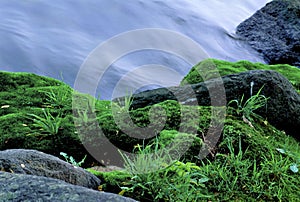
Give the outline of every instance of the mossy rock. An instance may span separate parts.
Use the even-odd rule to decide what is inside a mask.
[[[130,117],[134,124],[141,127],[149,126],[151,119],[152,123],[151,133],[146,134],[153,137],[146,141],[130,137],[123,131],[129,130],[127,115],[120,113],[119,121],[120,125],[116,124],[112,111],[112,103],[108,101],[94,101],[96,118],[100,127],[107,137],[120,148],[131,152],[136,144],[149,143],[153,142],[156,136],[162,145],[169,145],[177,135],[189,136],[196,135],[197,139],[191,147],[191,151],[187,152],[182,160],[189,161],[196,161],[199,168],[198,172],[208,177],[209,181],[193,185],[197,193],[205,193],[209,195],[211,200],[253,200],[272,201],[290,199],[295,199],[300,191],[299,173],[293,173],[289,167],[295,163],[299,164],[300,150],[299,142],[273,127],[264,120],[255,119],[251,124],[239,117],[227,113],[222,134],[216,147],[211,149],[211,155],[201,161],[197,161],[193,159],[197,154],[197,150],[202,144],[202,135],[205,135],[211,123],[211,107],[195,106],[184,106],[175,101],[165,101],[155,105],[129,111]],[[72,112],[72,96],[73,90],[65,84],[54,79],[23,73],[12,73],[0,72],[0,77],[3,77],[2,89],[0,93],[0,134],[0,149],[19,148],[37,149],[50,154],[57,154],[62,151],[73,157],[77,160],[81,160],[87,153],[77,133]],[[57,145],[53,145],[53,140],[37,127],[33,126],[33,121],[27,117],[29,113],[43,116],[43,109],[48,110],[54,116],[60,114],[63,118],[56,141]],[[123,190],[119,187],[132,186],[133,177],[123,170],[105,173],[93,173],[103,180],[103,189],[117,193]],[[290,75],[290,79],[299,87],[299,80],[296,73]],[[57,96],[56,102],[49,101],[49,93]],[[161,188],[169,185],[157,187],[155,195],[160,194]],[[160,131],[156,131],[164,121],[166,122]],[[288,153],[282,153],[277,150],[282,149]],[[179,196],[184,193],[173,191]],[[134,131],[138,136],[141,131]],[[252,63],[250,63],[248,68],[252,68]],[[164,179],[160,174],[158,179]],[[139,186],[138,194],[142,190]],[[153,115],[148,115],[151,110]],[[130,196],[135,196],[134,191]]]
[[[92,172],[105,182],[102,187],[107,190],[113,190],[114,193],[123,193],[125,190],[125,195],[141,201],[160,201],[154,198],[159,195],[163,198],[168,196],[172,196],[174,200],[183,199],[182,197],[201,201],[208,200],[217,201],[225,199],[231,201],[243,201],[248,200],[269,201],[292,200],[297,198],[300,190],[299,173],[293,173],[289,168],[297,162],[299,167],[300,147],[299,142],[273,127],[263,120],[256,120],[252,125],[239,118],[228,115],[225,124],[223,132],[217,147],[212,150],[212,156],[204,159],[191,167],[189,162],[185,164],[180,163],[171,165],[165,169],[152,173],[144,173],[131,175],[125,171],[115,171],[106,173],[100,172],[98,173]],[[172,140],[174,136],[178,135],[178,131],[162,131],[159,143],[168,145]],[[142,181],[147,178],[150,181]],[[186,195],[188,189],[190,195]],[[281,150],[287,152],[282,154]],[[192,182],[187,185],[187,181]],[[203,178],[192,177],[199,176]],[[151,190],[151,194],[147,193]],[[147,195],[141,195],[143,193]]]
[[[135,145],[140,144],[147,143],[160,134],[160,131],[167,130],[175,130],[184,133],[190,133],[195,134],[205,132],[208,128],[210,123],[211,109],[210,107],[189,106],[184,106],[175,101],[168,100],[155,105],[130,111],[130,120],[126,114],[119,113],[118,124],[116,124],[116,120],[112,113],[105,113],[101,114],[97,117],[101,129],[106,136],[110,141],[124,150],[130,152],[132,151]],[[132,121],[136,126],[141,127],[136,130],[132,130],[131,126],[127,122]],[[152,112],[152,121],[150,124],[149,114],[150,108]],[[131,138],[126,132],[130,131],[131,135],[141,138]],[[143,134],[147,134],[147,138],[143,138]]]
[[[1,83],[0,100],[0,118],[1,122],[0,129],[0,150],[16,148],[31,149],[39,150],[49,154],[59,156],[59,152],[63,151],[71,155],[76,159],[82,159],[86,153],[75,131],[72,113],[72,94],[73,90],[68,86],[62,82],[51,78],[28,73],[18,73],[0,72]],[[53,138],[45,131],[40,128],[33,125],[33,119],[28,114],[34,114],[43,117],[43,110],[46,110],[54,116],[60,114],[63,119],[56,136],[56,143],[53,143]],[[49,95],[53,95],[53,99],[49,99]]]
[[[0,92],[0,104],[4,107],[0,109],[0,119],[2,122],[0,129],[1,134],[0,147],[2,150],[15,148],[34,149],[58,156],[60,152],[64,152],[78,160],[82,159],[86,152],[82,143],[82,139],[77,129],[74,124],[74,117],[72,111],[72,94],[74,91],[68,86],[62,82],[49,78],[26,73],[13,73],[1,72],[0,74],[7,83],[2,86],[6,91]],[[161,127],[165,114],[166,124],[162,126],[161,130],[180,130],[180,132],[188,133],[193,130],[195,133],[205,131],[209,124],[211,109],[208,107],[199,107],[181,106],[175,101],[166,101],[151,107],[147,107],[130,111],[130,116],[134,124],[140,127],[142,131],[151,137],[148,142],[161,132],[157,128]],[[99,101],[90,96],[84,95],[80,95],[88,100],[83,99],[81,105],[90,101],[95,103],[94,111],[101,130],[110,141],[122,149],[131,152],[136,144],[142,144],[142,140],[129,137],[124,131],[132,129],[128,125],[128,117],[120,113],[120,125],[116,124],[115,118],[112,113],[112,103],[109,101]],[[44,111],[48,112],[55,117],[59,115],[63,119],[55,139],[40,127],[34,126],[33,118],[28,115],[33,114],[44,118]],[[150,124],[149,113],[150,109],[155,113],[152,113],[154,122],[150,128],[142,129]],[[96,147],[99,146],[92,138],[87,141],[94,143]],[[139,135],[140,131],[136,131],[136,135]],[[199,120],[192,119],[197,116]],[[199,112],[198,116],[194,113]],[[161,109],[165,110],[164,114]],[[51,95],[54,99],[50,99]],[[184,118],[181,114],[185,114]],[[23,81],[28,81],[28,84]]]
[[[244,60],[236,62],[231,62],[214,59],[207,59],[200,62],[191,69],[189,73],[185,76],[181,82],[181,85],[192,84],[199,83],[204,81],[203,76],[207,81],[207,78],[213,78],[218,75],[223,76],[231,74],[234,74],[251,70],[274,70],[278,72],[287,78],[300,93],[300,69],[296,67],[284,64],[270,65],[259,63],[254,63]],[[205,74],[199,76],[198,69],[200,72],[204,68],[208,70]],[[219,74],[216,74],[216,70],[217,72]]]
[[[173,160],[180,160],[184,162],[197,162],[198,158],[199,152],[202,146],[204,146],[203,143],[202,139],[196,134],[181,133],[175,130],[164,130],[162,131],[161,131],[158,137],[150,142],[152,144],[156,144],[156,140],[162,148],[164,148],[168,147],[170,151],[169,152],[170,156],[175,155],[174,157],[178,157]]]

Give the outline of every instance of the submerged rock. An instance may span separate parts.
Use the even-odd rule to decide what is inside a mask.
[[[257,113],[268,120],[275,127],[282,130],[300,140],[299,132],[300,130],[300,96],[290,82],[284,77],[276,71],[262,70],[254,70],[236,74],[229,75],[222,77],[222,78],[225,89],[226,98],[227,102],[234,100],[240,100],[244,94],[244,101],[248,99],[251,95],[251,84],[253,82],[252,95],[254,95],[262,88],[261,94],[269,98],[267,102],[267,106],[260,109]],[[177,87],[163,88],[147,91],[134,95],[131,107],[134,109],[143,107],[161,102],[165,100],[177,100],[184,104],[191,105],[200,105],[207,106],[211,105],[210,93],[207,89],[215,86],[215,80],[210,80],[208,81],[191,85],[191,87],[187,86]],[[220,105],[222,99],[225,99],[221,97],[220,100]]]
[[[81,186],[93,189],[97,189],[101,182],[98,178],[90,173],[79,167],[76,167],[56,157],[35,150],[15,149],[0,151],[0,170],[8,172],[15,173],[34,175],[54,178],[59,179],[72,184]]]
[[[246,41],[256,50],[261,53],[269,64],[288,64],[300,67],[300,5],[299,1],[293,0],[276,0],[269,3],[248,19],[241,23],[237,28],[236,33],[241,36]]]
[[[0,198],[2,202],[11,201],[41,201],[62,202],[69,201],[74,202],[91,201],[100,202],[109,201],[132,202],[136,200],[120,196],[116,194],[101,192],[93,190],[80,186],[72,185],[60,180],[38,176],[35,176],[23,174],[14,174],[6,172],[0,172]]]

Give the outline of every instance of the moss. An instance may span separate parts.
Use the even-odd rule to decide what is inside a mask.
[[[299,149],[299,142],[273,127],[266,122],[260,121],[253,123],[253,127],[247,124],[242,120],[231,118],[227,118],[222,137],[215,155],[214,161],[205,163],[201,168],[204,173],[212,180],[206,185],[208,190],[214,190],[215,194],[213,198],[216,200],[220,199],[233,200],[255,199],[264,200],[272,200],[293,199],[298,197],[296,193],[300,193],[299,184],[296,179],[299,177],[299,173],[292,173],[289,168],[293,163],[297,162],[300,156]],[[277,151],[278,148],[282,148],[293,153],[293,157],[284,155]],[[229,183],[224,183],[227,179]],[[229,194],[228,190],[232,190]]]
[[[101,129],[109,140],[116,145],[117,145],[122,149],[126,151],[131,152],[136,144],[143,144],[143,138],[139,139],[128,136],[125,131],[129,131],[137,137],[146,134],[151,138],[145,141],[146,143],[150,141],[159,134],[160,130],[176,130],[185,133],[189,133],[200,134],[206,131],[210,124],[211,108],[209,107],[187,106],[179,105],[177,101],[168,100],[150,107],[151,106],[130,111],[131,120],[127,119],[129,118],[120,112],[119,116],[119,120],[117,125],[115,119],[112,113],[107,112],[99,113],[97,118]],[[141,128],[138,130],[132,130],[128,122],[132,120],[135,125]],[[149,114],[150,108],[152,111],[152,121],[150,125]]]
[[[98,177],[101,181],[101,190],[104,191],[116,193],[118,193],[122,191],[121,187],[126,184],[128,184],[131,178],[131,175],[125,171],[118,171],[102,172],[91,169],[93,168],[88,168],[87,171],[93,174]]]
[[[197,162],[199,168],[197,172],[207,176],[208,180],[202,183],[198,182],[191,187],[197,192],[209,195],[211,200],[256,200],[277,200],[294,199],[300,191],[299,173],[292,173],[290,167],[294,162],[299,164],[300,152],[299,142],[273,127],[265,121],[256,119],[251,125],[245,122],[242,118],[231,115],[227,115],[222,135],[216,148],[211,148],[211,155],[202,161],[196,160],[195,156],[202,143],[202,134],[206,133],[211,123],[211,107],[197,106],[183,106],[175,101],[166,101],[155,105],[130,111],[130,117],[137,126],[148,127],[152,119],[151,128],[141,132],[153,136],[146,143],[153,142],[156,136],[162,145],[168,145],[179,135],[187,139],[191,136],[197,136],[189,150],[181,160]],[[72,96],[73,90],[67,85],[53,79],[25,73],[14,73],[0,72],[1,81],[0,100],[0,149],[19,148],[37,149],[55,155],[62,151],[78,160],[87,154],[78,136],[74,123],[74,118],[72,112]],[[121,149],[131,152],[136,144],[142,144],[143,140],[132,138],[123,131],[130,130],[128,119],[124,114],[120,113],[118,126],[112,113],[110,101],[96,101],[91,96],[79,95],[88,98],[80,104],[95,103],[95,111],[100,127],[107,137]],[[292,81],[294,85],[299,87],[299,70],[289,66],[281,65],[267,66],[260,64],[254,64],[244,61],[232,63],[214,60],[217,66],[220,65],[219,71],[223,74],[238,72],[258,68],[254,65],[271,68],[286,68],[283,74]],[[32,119],[27,118],[29,113],[43,116],[42,108],[47,108],[53,116],[60,115],[63,119],[57,137],[55,146],[50,135],[45,135],[46,131],[42,131],[39,127],[34,126]],[[123,171],[115,171],[103,173],[92,172],[102,180],[103,190],[118,193],[122,190],[120,186],[132,189],[134,177]],[[192,73],[185,78],[193,82],[199,82],[199,77]],[[283,149],[294,155],[282,154],[276,149]],[[139,186],[137,193],[133,192],[129,195],[133,197],[141,192],[142,186]],[[94,161],[90,155],[85,166],[90,165]],[[172,185],[172,181],[162,180],[168,184],[162,185],[167,188]],[[154,194],[159,195],[162,187],[157,187]],[[208,74],[210,78],[216,76],[213,71]],[[132,131],[136,135],[140,135],[141,131]],[[171,193],[181,195],[180,191]],[[55,98],[49,99],[50,94]],[[157,179],[161,178],[161,172]],[[152,110],[152,115],[148,114]]]
[[[18,89],[23,89],[35,87],[49,86],[62,85],[66,85],[61,82],[57,80],[47,77],[43,77],[30,73],[13,73],[13,74],[9,72],[0,72],[0,87],[1,85],[0,91],[8,91]]]
[[[72,89],[68,86],[60,81],[54,79],[27,73],[16,73],[0,72],[1,83],[0,100],[0,118],[1,122],[0,127],[0,150],[15,148],[35,149],[58,156],[60,151],[63,151],[77,158],[81,158],[86,153],[78,137],[75,133],[75,128],[74,128],[71,104],[71,96]],[[50,136],[48,135],[38,127],[34,127],[32,119],[29,118],[28,114],[35,114],[39,116],[43,116],[42,108],[47,108],[55,116],[60,113],[64,120],[61,124],[58,135],[57,134],[58,140],[54,146]],[[70,99],[60,100],[57,101],[61,103],[50,103],[48,93],[54,93],[58,99],[65,94]]]
[[[252,63],[248,61],[229,62],[215,59],[208,59],[199,63],[192,68],[189,73],[185,76],[181,82],[181,85],[192,84],[203,82],[203,75],[199,75],[198,71],[204,68],[207,69],[207,65],[217,68],[212,70],[208,70],[207,74],[209,75],[213,73],[217,70],[220,76],[226,76],[224,75],[234,74],[251,70],[261,69],[262,70],[274,70],[280,73],[288,79],[299,92],[300,90],[300,69],[296,67],[284,64],[272,65],[268,65],[260,63]],[[212,77],[210,76],[206,76],[207,78]]]
[[[181,133],[175,130],[164,130],[160,132],[160,133],[157,140],[162,147],[171,146],[176,148],[172,149],[177,153],[183,154],[180,158],[181,161],[186,162],[196,162],[198,161],[197,156],[199,154],[199,150],[203,145],[202,139],[198,137],[195,134]]]

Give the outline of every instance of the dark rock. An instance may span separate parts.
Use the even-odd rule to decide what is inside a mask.
[[[80,202],[84,201],[91,202],[89,201],[102,202],[110,201],[117,202],[117,201],[124,202],[132,202],[136,200],[120,196],[116,194],[101,192],[93,190],[80,186],[72,185],[60,180],[45,177],[28,175],[24,174],[15,174],[4,172],[0,172],[0,201],[4,202],[11,201],[40,201],[63,202],[67,201],[74,202]]]
[[[243,94],[245,101],[250,97],[250,83],[254,81],[253,91],[253,95],[257,93],[259,89],[263,87],[261,94],[266,96],[268,98],[267,107],[260,109],[257,113],[268,120],[272,125],[282,130],[300,140],[299,132],[300,130],[300,96],[288,80],[276,71],[258,70],[252,70],[254,71],[249,71],[238,74],[229,75],[222,77],[223,82],[226,94],[226,98],[221,97],[213,100],[219,100],[221,103],[214,103],[213,106],[221,106],[227,104],[221,100],[227,100],[227,102],[237,99],[240,100]],[[191,85],[191,89],[189,86],[175,87],[157,89],[136,94],[133,97],[133,102],[130,108],[139,108],[158,103],[167,100],[177,100],[184,104],[193,105],[200,105],[207,106],[211,105],[210,94],[212,96],[211,89],[209,93],[208,89],[219,88],[214,79],[197,84]]]
[[[248,19],[241,23],[237,28],[236,33],[249,43],[254,49],[261,53],[269,64],[288,64],[300,67],[300,2],[297,0],[276,0],[269,3]]]
[[[101,182],[98,178],[90,173],[79,167],[76,167],[56,157],[35,150],[15,149],[0,151],[0,170],[13,173],[27,174],[48,177],[59,179],[72,184],[83,186],[88,188],[97,189]]]

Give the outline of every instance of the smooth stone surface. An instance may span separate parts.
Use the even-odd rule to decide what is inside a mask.
[[[42,152],[34,150],[16,149],[11,149],[9,150],[0,151],[0,170],[12,173],[17,173],[48,177],[59,179],[72,184],[81,186],[93,189],[97,189],[101,182],[98,178],[90,173],[79,167],[76,167],[54,156],[46,154]]]
[[[45,177],[28,175],[24,174],[14,174],[6,172],[0,172],[0,201],[5,202],[12,201],[33,202],[31,201],[40,202],[48,201],[55,202],[80,202],[84,201],[91,202],[134,202],[135,200],[128,198],[115,194],[97,191],[93,190],[80,186],[72,185],[60,180]]]

